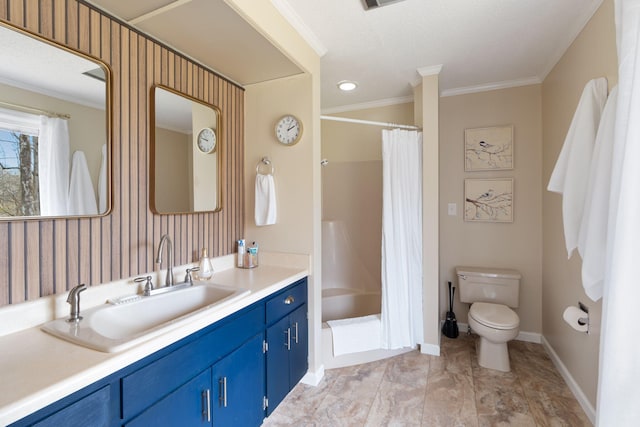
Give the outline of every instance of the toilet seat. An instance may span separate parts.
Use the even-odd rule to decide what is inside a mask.
[[[517,314],[506,305],[482,302],[473,303],[469,311],[469,316],[482,325],[492,328],[502,330],[507,330],[517,328],[519,327],[519,318]]]

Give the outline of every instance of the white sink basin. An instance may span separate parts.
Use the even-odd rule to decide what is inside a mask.
[[[198,315],[203,315],[212,310],[218,309],[248,294],[249,290],[233,288],[209,283],[205,283],[170,292],[147,297],[141,297],[131,302],[116,305],[107,304],[80,311],[83,319],[76,323],[70,323],[64,318],[48,322],[41,326],[43,330],[55,336],[80,345],[104,352],[115,352],[120,351],[164,333],[194,319]]]

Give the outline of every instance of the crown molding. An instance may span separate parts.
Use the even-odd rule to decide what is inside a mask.
[[[320,57],[324,56],[328,50],[319,39],[304,22],[300,16],[294,10],[287,0],[271,0],[271,2],[278,11],[312,48]]]
[[[533,77],[497,82],[478,85],[455,88],[443,90],[440,95],[442,97],[446,97],[483,92],[495,90],[504,89],[537,84],[541,84],[543,80],[536,76],[535,76]]]

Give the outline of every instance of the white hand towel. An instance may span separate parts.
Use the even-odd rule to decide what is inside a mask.
[[[329,321],[327,323],[331,327],[333,339],[333,352],[334,356],[378,349],[381,349],[381,322],[379,313],[367,316]]]
[[[584,206],[592,154],[601,114],[607,97],[607,82],[605,78],[598,78],[588,82],[584,89],[547,188],[550,191],[557,192],[563,195],[562,205],[563,221],[566,247],[569,259],[573,251],[577,247]]]
[[[270,175],[256,174],[255,191],[255,222],[257,226],[271,225],[276,223],[277,211],[276,203],[275,184],[273,175],[269,174]]]
[[[617,98],[617,86],[611,92],[603,111],[596,139],[591,165],[584,211],[579,237],[578,250],[582,257],[582,281],[585,292],[594,302],[602,297],[605,268],[607,235],[612,166],[613,145]]]
[[[97,207],[95,193],[88,168],[85,155],[82,151],[75,151],[73,155],[72,162],[71,174],[69,191],[68,210],[68,215],[97,215]]]

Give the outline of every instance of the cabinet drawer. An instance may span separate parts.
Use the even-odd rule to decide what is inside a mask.
[[[305,278],[297,282],[291,286],[285,289],[269,299],[266,304],[266,318],[267,324],[271,324],[307,302],[307,279]]]
[[[108,427],[110,424],[110,407],[111,403],[110,396],[110,386],[105,386],[99,390],[85,397],[39,422],[33,424],[33,427],[56,427],[60,426],[77,427],[84,427],[88,426],[97,427]]]

